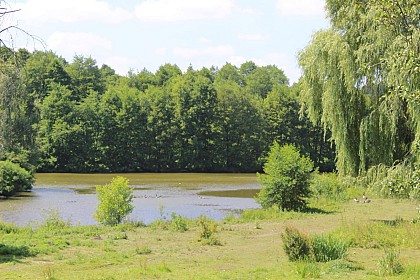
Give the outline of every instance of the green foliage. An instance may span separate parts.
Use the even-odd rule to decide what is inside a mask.
[[[217,231],[217,223],[212,220],[209,219],[204,216],[200,216],[199,221],[199,222],[201,229],[199,235],[199,242],[200,240],[203,244],[212,245],[222,245],[215,235],[216,235]]]
[[[104,64],[100,68],[92,57],[75,56],[70,63],[52,52],[35,51],[31,53],[23,49],[16,52],[16,57],[22,61],[22,69],[17,69],[13,63],[14,59],[13,50],[2,48],[5,59],[0,77],[0,142],[0,160],[9,158],[8,154],[25,155],[28,163],[42,172],[129,172],[158,171],[251,172],[261,171],[262,162],[259,156],[267,154],[271,143],[275,140],[282,144],[291,143],[310,156],[317,166],[331,170],[332,156],[330,144],[326,144],[320,127],[311,124],[300,115],[297,97],[300,90],[296,86],[292,91],[283,71],[274,65],[258,66],[252,61],[245,62],[240,68],[227,64],[220,69],[215,68],[195,70],[191,67],[184,74],[177,65],[164,64],[154,74],[144,69],[138,73],[130,72],[127,77],[116,75],[115,70]]]
[[[21,167],[17,164],[13,163],[9,161],[0,161],[0,196],[10,196],[18,192],[30,190],[32,188],[33,180],[32,174]]]
[[[320,278],[321,272],[321,270],[318,264],[314,263],[307,259],[302,259],[304,260],[299,260],[295,262],[296,270],[297,274],[302,278]]]
[[[188,231],[188,226],[187,219],[181,216],[174,213],[171,214],[172,219],[172,223],[173,227],[176,231],[183,232]]]
[[[380,176],[377,181],[373,182],[371,188],[377,192],[383,197],[387,198],[414,199],[420,199],[420,168],[413,168],[404,164],[399,164],[387,169],[381,179]]]
[[[310,241],[308,237],[297,230],[296,228],[287,226],[284,233],[282,233],[281,237],[283,244],[283,248],[288,257],[290,261],[309,260],[311,253],[311,248]]]
[[[342,182],[336,173],[325,173],[323,174],[315,173],[311,180],[310,186],[312,195],[319,198],[323,197],[334,200],[345,200],[349,198],[349,194],[347,192],[347,188]]]
[[[103,186],[96,186],[99,203],[94,217],[98,222],[102,224],[114,226],[121,223],[125,219],[127,215],[131,213],[134,208],[132,201],[134,197],[132,193],[133,191],[128,185],[128,179],[118,176],[112,179],[111,183]]]
[[[0,263],[3,258],[8,256],[19,257],[27,257],[32,255],[28,247],[26,246],[17,246],[0,244]]]
[[[264,166],[264,170],[265,174],[259,175],[259,179],[262,184],[262,188],[258,195],[257,201],[265,208],[275,205],[281,209],[286,211],[293,210],[304,210],[307,204],[306,200],[310,195],[309,181],[311,173],[313,169],[313,162],[306,157],[300,155],[299,151],[293,145],[286,145],[282,147],[276,141],[271,148],[266,162]]]
[[[50,231],[59,231],[63,230],[63,228],[71,226],[70,225],[70,221],[66,221],[62,220],[59,214],[58,210],[54,210],[50,209],[52,210],[45,211],[47,215],[46,219],[44,221],[40,226],[40,229]]]
[[[419,157],[420,115],[419,107],[420,78],[418,48],[420,40],[419,15],[420,3],[414,0],[372,1],[348,1],[326,0],[326,8],[331,24],[331,28],[315,33],[310,44],[300,54],[298,59],[304,73],[300,83],[302,91],[301,98],[313,123],[321,122],[325,129],[330,129],[337,152],[337,166],[339,173],[347,175],[356,175],[370,167],[380,164],[391,166],[394,162],[403,160],[418,161]]]
[[[328,234],[329,235],[316,235],[311,238],[311,242],[312,250],[315,261],[320,262],[327,262],[333,260],[344,258],[347,252],[348,247],[346,243],[337,238],[332,235]]]
[[[386,276],[390,276],[400,274],[404,271],[404,268],[400,260],[399,253],[400,252],[393,249],[385,249],[385,253],[383,257],[379,260],[378,265],[378,269],[379,275],[383,277]]]

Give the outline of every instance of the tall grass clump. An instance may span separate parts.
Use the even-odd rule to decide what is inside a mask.
[[[284,234],[282,232],[281,238],[283,242],[283,248],[288,257],[290,261],[295,261],[309,259],[311,254],[311,249],[310,242],[307,236],[303,234],[293,227],[286,227]]]
[[[320,278],[321,271],[319,266],[317,265],[319,264],[314,263],[307,259],[303,259],[305,260],[298,260],[296,263],[296,271],[298,275],[302,278]]]
[[[399,256],[399,251],[397,251],[393,249],[385,249],[385,253],[383,257],[379,260],[378,265],[378,271],[380,276],[388,276],[400,274],[404,271],[403,265],[401,264]]]
[[[346,243],[331,235],[315,235],[311,240],[313,254],[315,261],[320,262],[327,262],[333,260],[344,258],[347,252],[348,247]]]

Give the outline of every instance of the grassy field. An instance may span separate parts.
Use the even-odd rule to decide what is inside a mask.
[[[308,278],[331,279],[420,279],[420,223],[409,222],[419,216],[418,201],[374,199],[370,204],[351,201],[336,202],[324,200],[314,200],[311,205],[313,211],[309,213],[284,213],[273,210],[249,210],[237,219],[231,217],[219,223],[205,219],[188,220],[178,216],[161,220],[147,226],[128,224],[115,227],[89,226],[69,226],[53,213],[47,221],[35,229],[17,227],[0,222],[0,279],[295,279]],[[281,234],[287,226],[296,228],[307,235],[328,234],[346,242],[349,247],[345,258],[328,262],[300,261],[291,263],[282,248]],[[384,274],[382,270],[396,259],[387,261],[385,249],[392,249],[402,267],[398,274]]]

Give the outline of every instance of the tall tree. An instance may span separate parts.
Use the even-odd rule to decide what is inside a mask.
[[[90,91],[95,91],[102,95],[105,91],[105,79],[102,77],[101,72],[97,65],[95,60],[90,57],[86,58],[82,56],[77,56],[77,55],[73,58],[73,62],[66,67],[65,69],[70,76],[71,80],[71,87],[75,100],[79,100],[89,95]]]
[[[332,26],[330,29],[318,32],[313,36],[312,41],[299,55],[299,62],[303,70],[302,87],[302,98],[313,121],[320,120],[326,129],[330,129],[337,149],[337,168],[341,173],[354,175],[370,166],[382,163],[390,165],[405,158],[409,153],[414,158],[419,158],[418,144],[420,139],[419,126],[420,116],[418,96],[420,95],[420,60],[418,54],[420,50],[420,3],[414,0],[370,1],[351,0],[347,1],[335,0],[326,0],[326,6]]]
[[[157,85],[162,86],[167,84],[171,79],[171,78],[182,75],[182,71],[180,69],[177,65],[166,64],[159,67],[155,74],[155,80]]]
[[[169,171],[178,169],[179,158],[177,158],[179,145],[179,139],[177,139],[177,120],[175,116],[175,102],[174,97],[171,91],[168,87],[153,87],[148,88],[147,93],[147,97],[150,103],[150,110],[148,113],[148,119],[147,124],[149,136],[148,144],[149,148],[149,156],[147,160],[147,169],[154,171]],[[171,146],[167,144],[171,142]]]
[[[176,117],[178,122],[180,146],[179,149],[180,152],[179,157],[180,167],[189,170],[205,171],[210,169],[213,164],[214,160],[212,151],[214,147],[216,134],[215,125],[218,117],[217,106],[217,94],[212,81],[207,77],[208,71],[194,71],[191,67],[184,75],[177,80],[172,89],[174,94],[176,110]]]
[[[245,172],[255,171],[261,169],[258,160],[265,147],[264,142],[263,131],[265,124],[261,108],[261,101],[259,97],[246,92],[246,91],[232,80],[228,80],[217,82],[218,107],[221,117],[219,123],[219,127],[220,135],[217,141],[217,149],[221,170],[225,171],[236,172],[240,171]]]
[[[253,71],[246,75],[245,80],[246,88],[249,93],[256,95],[262,98],[266,98],[269,92],[272,91],[274,86],[281,85],[288,85],[288,80],[283,71],[279,69],[275,66],[269,65],[271,66],[257,67]]]

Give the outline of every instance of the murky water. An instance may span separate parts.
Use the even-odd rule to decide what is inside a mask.
[[[170,218],[171,214],[175,213],[186,217],[193,218],[203,215],[218,220],[229,214],[235,214],[244,209],[260,207],[253,199],[260,187],[255,174],[202,174],[192,173],[171,174],[163,173],[157,174],[141,173],[139,174],[37,174],[35,186],[31,192],[22,193],[18,196],[4,200],[0,200],[0,216],[3,221],[12,222],[18,225],[24,225],[42,222],[51,211],[58,211],[62,219],[69,220],[73,224],[97,224],[93,217],[98,202],[95,191],[95,186],[109,183],[113,177],[120,175],[129,179],[130,186],[134,188],[135,199],[133,200],[135,208],[129,218],[148,223],[160,218]]]

